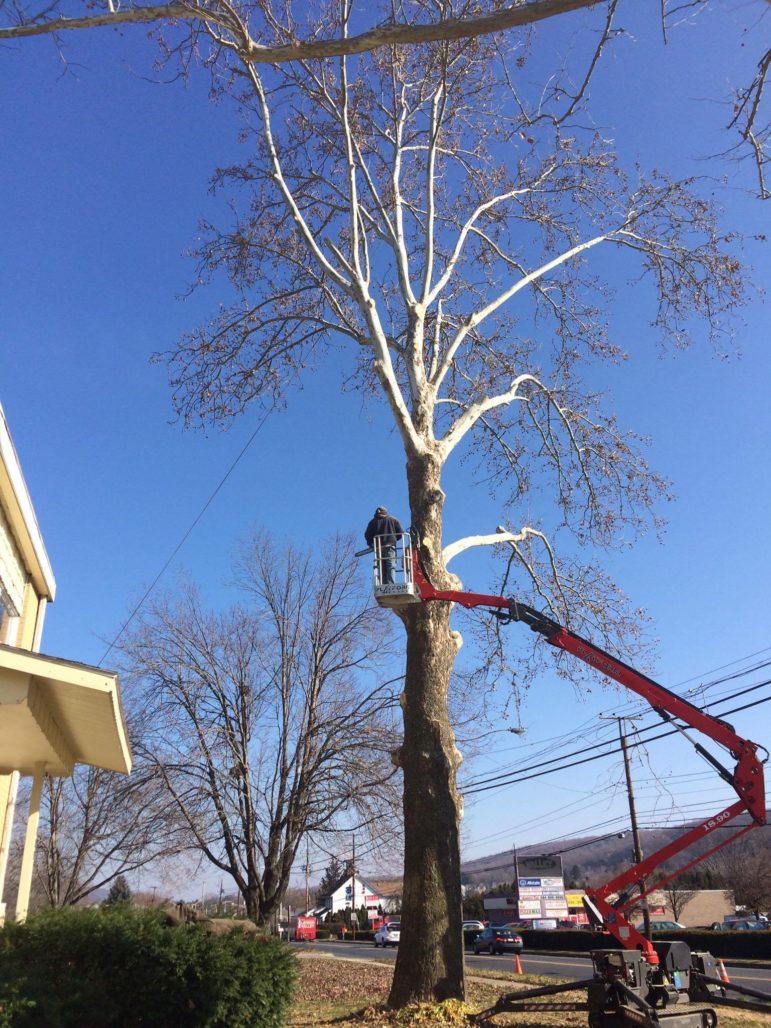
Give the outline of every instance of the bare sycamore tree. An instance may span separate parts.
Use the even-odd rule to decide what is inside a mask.
[[[368,5],[378,15],[374,25],[359,17],[355,31],[341,31],[340,25],[304,17],[304,4],[296,16],[291,1],[259,0],[235,5],[226,0],[175,0],[161,4],[103,0],[95,5],[91,0],[53,0],[42,5],[0,2],[0,14],[6,13],[6,24],[0,24],[0,41],[93,28],[151,24],[172,25],[179,23],[193,25],[193,37],[199,32],[232,45],[234,35],[243,61],[258,65],[277,64],[365,53],[381,48],[476,38],[527,26],[587,9],[599,10],[609,31],[622,0],[512,0],[507,4],[470,0],[447,0],[427,6],[416,16],[403,4]],[[732,111],[727,127],[739,136],[733,148],[740,159],[749,158],[755,163],[760,198],[771,197],[766,177],[770,154],[771,127],[765,112],[768,97],[767,86],[771,49],[761,50],[763,20],[768,14],[769,0],[754,0],[748,13],[747,36],[759,54],[756,73],[750,83],[736,85],[732,97]],[[709,11],[709,0],[660,0],[657,11],[652,8],[651,17],[659,16],[665,40],[672,29]],[[602,47],[602,43],[589,67],[585,88]]]
[[[177,409],[188,421],[226,422],[253,402],[275,403],[288,383],[340,345],[350,345],[352,376],[364,392],[385,401],[404,445],[411,519],[429,577],[440,588],[458,587],[448,562],[472,546],[506,543],[526,597],[612,644],[628,637],[637,620],[591,557],[592,549],[631,539],[648,524],[666,485],[647,467],[637,440],[621,428],[583,376],[593,363],[624,358],[606,330],[608,293],[595,274],[593,256],[609,249],[648,280],[653,320],[668,340],[684,346],[695,314],[703,315],[714,334],[742,295],[739,264],[694,185],[656,175],[628,180],[606,139],[569,126],[580,107],[576,92],[552,72],[530,95],[530,49],[525,36],[377,50],[361,58],[321,62],[298,61],[265,70],[242,56],[248,35],[218,32],[221,66],[231,66],[254,154],[245,165],[220,170],[217,183],[242,195],[237,221],[224,232],[209,226],[200,253],[202,279],[226,269],[237,292],[236,303],[185,339],[170,358]],[[448,604],[434,603],[401,611],[407,634],[403,744],[393,757],[403,770],[405,823],[404,928],[390,1002],[463,996],[459,835],[462,805],[455,778],[460,763],[447,702],[460,639]],[[443,471],[458,456],[477,466],[495,491],[507,524],[484,526],[478,535],[453,541],[443,539]],[[348,4],[322,8],[317,34],[346,36],[350,29]],[[418,2],[399,7],[417,21],[430,7]],[[275,38],[286,38],[285,28],[275,21]]]
[[[645,464],[639,440],[619,426],[590,381],[594,364],[624,359],[606,324],[608,260],[645,280],[635,295],[651,304],[652,320],[669,342],[685,346],[697,315],[719,337],[724,317],[742,300],[741,269],[696,183],[625,172],[603,135],[582,128],[589,79],[615,31],[616,0],[602,6],[591,36],[572,38],[572,58],[545,66],[533,57],[531,32],[470,36],[469,23],[497,13],[483,3],[418,0],[378,5],[374,20],[396,35],[364,46],[348,0],[297,4],[261,2],[249,8],[220,4],[115,10],[97,16],[101,23],[174,17],[194,20],[189,36],[164,36],[168,55],[187,63],[196,52],[212,67],[219,92],[230,92],[240,102],[253,155],[242,166],[220,169],[216,184],[234,193],[235,223],[223,230],[208,225],[200,251],[200,279],[226,271],[235,289],[236,301],[184,340],[170,358],[177,410],[186,420],[225,423],[255,402],[271,405],[313,364],[342,349],[349,362],[341,375],[388,408],[404,447],[411,518],[429,577],[439,588],[458,587],[448,562],[471,547],[504,544],[523,596],[611,646],[629,638],[638,619],[595,562],[596,549],[628,541],[650,524],[667,485]],[[252,713],[251,663],[232,651],[245,626],[210,622],[190,599],[180,610],[159,609],[134,646],[158,708],[160,767],[206,854],[252,895],[252,911],[280,887],[280,865],[267,884],[243,862],[272,855],[271,838],[296,826],[292,806],[279,827],[252,814],[239,724]],[[393,1004],[464,995],[458,834],[463,805],[455,782],[459,760],[449,710],[450,681],[461,642],[448,605],[434,602],[401,612],[407,635],[403,742],[393,757],[403,770],[405,838],[404,906],[408,911],[390,999]],[[479,535],[448,542],[443,538],[443,472],[451,458],[475,465],[496,494],[502,524],[480,525]],[[505,8],[528,16],[592,5],[537,1]],[[66,26],[44,13],[36,21],[42,32]],[[297,836],[282,835],[279,851],[293,858]],[[332,40],[334,59],[304,46]],[[173,720],[181,709],[189,720],[181,735]],[[268,796],[283,796],[279,773]],[[227,667],[222,683],[210,669]]]
[[[187,586],[177,600],[157,602],[125,644],[135,690],[139,688],[151,728],[138,755],[142,764],[159,776],[185,825],[189,844],[232,880],[244,900],[248,917],[266,922],[282,900],[301,840],[353,824],[393,823],[396,797],[388,751],[393,745],[391,687],[382,681],[382,666],[388,655],[388,627],[364,593],[350,544],[339,540],[313,559],[292,548],[280,553],[265,535],[253,538],[239,564],[238,579],[248,596],[248,604],[220,615],[205,611],[196,590]]]

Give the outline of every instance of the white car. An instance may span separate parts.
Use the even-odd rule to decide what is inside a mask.
[[[385,948],[390,945],[395,946],[399,944],[400,938],[400,923],[393,922],[384,925],[375,932],[374,937],[374,943],[375,947],[381,945]]]
[[[462,925],[463,932],[469,931],[473,931],[477,930],[480,931],[484,930],[485,926],[481,921],[475,920],[471,920],[467,921],[464,921]]]

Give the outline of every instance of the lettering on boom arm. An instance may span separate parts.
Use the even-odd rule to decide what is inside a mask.
[[[611,658],[583,645],[576,646],[576,654],[583,660],[612,677],[617,675],[618,665]]]
[[[702,827],[706,833],[708,833],[725,821],[732,819],[732,814],[730,809],[725,809],[714,817],[703,823]]]

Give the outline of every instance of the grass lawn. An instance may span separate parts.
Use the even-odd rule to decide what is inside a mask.
[[[475,976],[467,983],[467,1003],[463,1004],[452,1002],[436,1006],[422,1005],[393,1012],[384,1009],[393,973],[393,966],[381,963],[327,958],[303,957],[300,961],[301,976],[288,1022],[288,1028],[334,1025],[338,1028],[368,1027],[399,1028],[466,1025],[468,1015],[489,1007],[505,992],[556,982],[539,976],[498,974],[492,979]],[[560,1012],[507,1014],[496,1017],[494,1024],[522,1028],[586,1028],[588,1015],[584,1012]],[[717,1009],[720,1028],[771,1028],[771,1016]],[[583,1001],[585,993],[565,993],[556,998],[567,1001]]]

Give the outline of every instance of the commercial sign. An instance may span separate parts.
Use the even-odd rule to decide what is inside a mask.
[[[499,896],[485,897],[484,902],[485,909],[493,910],[506,909],[511,910],[515,907],[517,902],[516,897],[512,896]]]
[[[559,856],[544,855],[531,857],[517,857],[516,862],[518,893],[518,914],[520,918],[559,918],[567,916],[567,907],[562,870],[562,862]]]
[[[547,876],[558,877],[562,882],[563,876],[562,860],[560,856],[544,855],[523,857],[517,856],[516,863],[518,877],[542,877]]]

